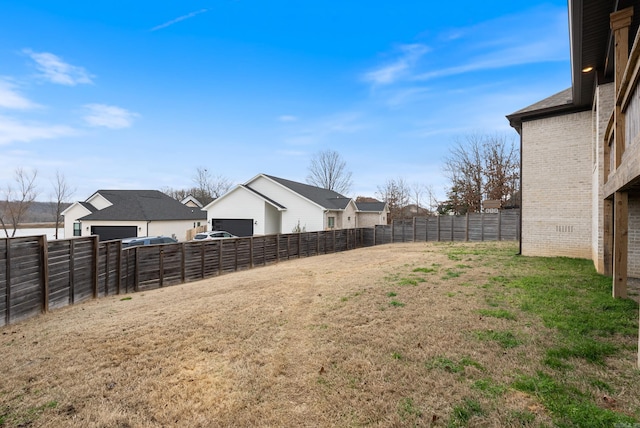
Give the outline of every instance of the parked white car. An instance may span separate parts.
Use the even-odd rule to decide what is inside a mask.
[[[211,231],[207,232],[202,232],[195,235],[193,241],[214,240],[224,239],[231,238],[236,238],[237,236],[225,231]]]

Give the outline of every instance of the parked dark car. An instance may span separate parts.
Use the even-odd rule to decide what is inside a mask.
[[[122,240],[122,247],[124,248],[143,245],[168,244],[171,243],[177,243],[178,241],[172,237],[164,236],[155,236],[153,237],[140,237],[126,238]]]

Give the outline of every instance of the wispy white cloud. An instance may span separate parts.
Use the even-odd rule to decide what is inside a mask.
[[[28,142],[36,140],[60,138],[60,137],[77,135],[78,131],[66,125],[49,125],[37,123],[21,121],[16,119],[4,116],[0,116],[0,145],[10,144],[16,142]]]
[[[390,84],[426,80],[487,70],[537,63],[568,60],[569,48],[567,43],[566,24],[566,12],[563,8],[540,7],[515,14],[501,17],[465,28],[449,29],[430,42],[432,55],[419,62],[428,50],[423,44],[404,45],[399,58],[395,61],[365,74],[365,80],[377,84]]]
[[[40,107],[39,105],[31,101],[18,92],[16,85],[6,78],[0,77],[0,108],[22,110],[26,110]]]
[[[410,87],[408,88],[404,88],[394,91],[388,96],[387,101],[388,106],[393,107],[397,107],[405,105],[412,102],[420,100],[424,98],[431,92],[431,88],[425,87]]]
[[[75,66],[65,62],[59,57],[51,53],[45,52],[34,52],[29,49],[24,49],[23,52],[36,62],[36,66],[40,73],[41,77],[53,83],[69,86],[74,86],[78,84],[89,84],[93,83],[93,76],[85,69],[79,66]]]
[[[298,121],[298,117],[291,115],[282,115],[278,117],[278,120],[281,122],[294,122]]]
[[[309,145],[314,145],[326,140],[329,136],[337,134],[354,134],[369,127],[362,119],[363,114],[359,112],[346,112],[337,114],[317,120],[312,124],[295,130],[293,134],[286,138],[285,142],[290,145],[298,146]]]
[[[537,63],[543,61],[555,61],[565,59],[560,55],[554,55],[558,52],[553,48],[550,48],[549,41],[543,41],[519,45],[518,47],[510,47],[479,56],[467,63],[451,67],[438,69],[418,74],[412,77],[412,80],[423,81],[430,80],[436,78],[462,74],[477,71],[499,69],[507,67]]]
[[[430,51],[427,46],[419,44],[409,44],[407,45],[402,45],[398,48],[399,56],[395,61],[365,73],[364,78],[365,81],[380,85],[393,83],[407,73],[423,55]]]
[[[139,117],[139,113],[132,112],[120,107],[101,104],[88,104],[84,106],[87,112],[84,118],[85,121],[88,125],[96,127],[104,127],[114,129],[128,128],[132,125],[135,118]]]
[[[208,11],[208,9],[202,9],[179,17],[159,25],[154,27],[150,30],[148,31],[156,31],[170,26],[185,20],[191,18]]]
[[[291,157],[298,157],[307,156],[308,154],[309,153],[303,151],[285,150],[278,150],[276,153],[279,155]]]

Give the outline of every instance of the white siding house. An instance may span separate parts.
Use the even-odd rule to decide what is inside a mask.
[[[333,191],[264,174],[259,174],[243,184],[237,186],[203,208],[207,213],[208,224],[213,225],[214,220],[229,219],[251,219],[253,223],[253,235],[281,233],[290,233],[296,231],[315,231],[359,227],[358,217],[369,213],[367,206],[360,210],[352,199]],[[379,203],[375,207],[378,211],[384,211],[387,204]],[[371,217],[365,223],[372,223]]]
[[[200,208],[186,206],[161,192],[154,190],[99,190],[83,202],[76,202],[63,211],[65,237],[99,235],[101,240],[145,236],[172,236],[179,240],[185,240],[187,230],[205,223],[206,215]]]

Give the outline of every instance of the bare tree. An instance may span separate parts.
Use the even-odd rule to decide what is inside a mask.
[[[159,190],[172,198],[181,201],[191,195],[204,205],[206,205],[224,194],[231,188],[232,184],[229,179],[221,175],[213,176],[206,167],[200,166],[196,170],[192,179],[195,185],[194,187],[180,189],[176,189],[171,187],[164,187]]]
[[[17,229],[24,216],[37,196],[36,182],[37,170],[29,172],[19,167],[14,170],[14,184],[10,183],[2,190],[2,198],[0,201],[0,223],[7,237],[14,237]]]
[[[437,202],[435,198],[435,194],[432,186],[417,182],[412,184],[410,190],[411,196],[411,200],[415,206],[415,214],[418,216],[430,215],[434,211],[434,207],[437,206]]]
[[[501,200],[503,203],[512,198],[519,188],[519,154],[514,140],[508,141],[505,137],[494,136],[489,138],[485,141],[484,148],[485,174],[486,178],[485,185],[485,191],[486,199]]]
[[[52,205],[54,209],[54,219],[56,226],[55,235],[55,239],[58,239],[58,234],[59,224],[61,220],[61,214],[64,204],[72,197],[75,192],[75,188],[72,188],[67,181],[63,173],[56,171],[55,179],[52,182],[53,189],[52,198]]]
[[[379,186],[376,195],[381,199],[388,204],[389,212],[388,219],[390,223],[394,219],[405,217],[405,209],[410,201],[410,189],[404,178],[399,178],[395,179],[388,179],[383,186]]]
[[[341,194],[345,194],[349,192],[352,185],[352,173],[346,169],[346,163],[338,152],[329,149],[318,152],[312,157],[310,165],[308,169],[309,173],[306,179],[307,183],[319,187],[337,192]]]
[[[170,187],[164,187],[159,190],[165,194],[176,200],[181,201],[190,195],[194,193],[195,188],[187,189],[177,189]]]
[[[442,205],[457,214],[464,214],[468,212],[481,212],[483,199],[493,199],[505,201],[518,191],[519,171],[519,154],[513,140],[509,141],[505,136],[491,136],[469,135],[462,141],[458,140],[445,159],[444,170],[450,182],[447,194],[448,200]]]
[[[224,194],[230,189],[232,185],[229,179],[221,175],[212,176],[206,167],[198,167],[193,178],[196,187],[192,189],[192,195],[204,205],[206,205]]]

